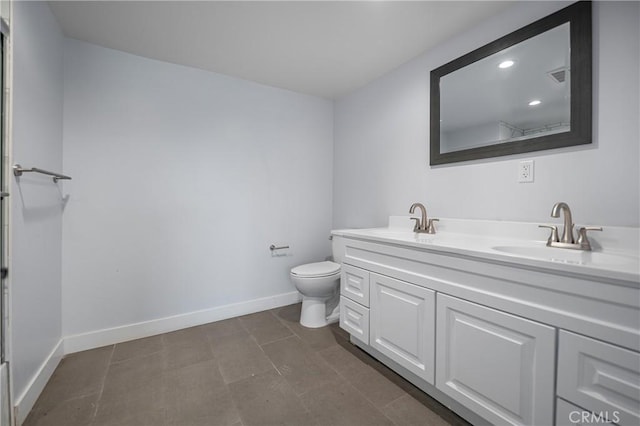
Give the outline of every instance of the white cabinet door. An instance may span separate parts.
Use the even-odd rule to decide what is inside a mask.
[[[437,302],[436,387],[470,409],[494,424],[552,425],[554,420],[554,376],[555,354],[555,329],[538,323],[438,293]]]
[[[431,290],[391,278],[371,273],[370,278],[371,289],[370,298],[370,345],[391,359],[426,381],[430,384],[434,384],[434,374],[435,292]]]
[[[563,398],[621,425],[640,425],[640,354],[636,352],[561,330],[559,337],[558,381],[558,395]]]

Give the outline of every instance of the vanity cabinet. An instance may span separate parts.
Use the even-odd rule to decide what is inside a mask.
[[[491,255],[438,245],[433,237],[408,235],[363,230],[334,232],[334,248],[342,260],[340,326],[351,334],[351,341],[473,424],[549,425],[598,424],[640,425],[640,284],[635,277],[584,273],[578,268],[559,269],[555,263],[550,266]],[[456,235],[443,238],[452,245],[465,239]]]
[[[494,424],[524,424],[549,425],[553,424],[554,384],[555,328],[446,295],[437,294],[436,387]]]
[[[370,345],[388,357],[430,384],[434,384],[435,305],[435,292],[429,289],[378,274],[370,273]]]

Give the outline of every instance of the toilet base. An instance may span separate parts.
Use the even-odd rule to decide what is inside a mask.
[[[325,297],[321,298],[309,297],[304,296],[302,302],[300,324],[305,327],[312,328],[318,328],[326,326],[328,323],[326,316],[326,304],[327,298]]]
[[[331,324],[334,323],[339,322],[340,312],[340,308],[339,304],[340,300],[340,296],[339,291],[335,291],[337,292],[326,302],[326,316],[327,324]]]
[[[333,313],[327,317],[326,322],[327,320],[327,325],[339,322],[339,312],[335,312],[337,313]]]

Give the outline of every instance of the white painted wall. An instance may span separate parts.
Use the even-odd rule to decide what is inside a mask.
[[[29,174],[15,180],[12,175],[10,203],[10,230],[11,244],[9,269],[10,273],[10,353],[12,393],[14,402],[19,405],[18,421],[25,416],[40,391],[57,360],[50,358],[61,340],[61,250],[63,198],[64,190],[62,183],[54,184],[51,179],[40,175]],[[13,162],[28,167],[34,166],[55,171],[62,171],[63,36],[47,4],[42,2],[14,2],[11,35],[13,46],[13,144]]]
[[[334,228],[385,226],[388,216],[406,214],[412,202],[421,201],[426,205],[430,216],[439,217],[545,222],[556,221],[550,217],[551,206],[558,201],[566,201],[571,207],[577,224],[639,226],[639,208],[640,178],[638,169],[640,137],[639,118],[640,70],[640,4],[636,2],[594,2],[594,136],[593,145],[435,167],[429,167],[429,71],[495,39],[562,8],[566,4],[554,2],[524,2],[430,51],[354,93],[336,102],[335,114],[334,185]],[[535,160],[535,183],[517,184],[517,165],[523,158]]]
[[[333,107],[332,102],[212,73],[147,59],[69,39],[65,40],[64,111],[64,167],[74,179],[66,185],[70,198],[64,214],[63,250],[63,332],[67,336],[137,323],[296,291],[287,276],[292,265],[321,260],[330,254],[329,233],[331,228],[333,136]],[[271,243],[291,245],[285,256],[273,258],[268,248]]]

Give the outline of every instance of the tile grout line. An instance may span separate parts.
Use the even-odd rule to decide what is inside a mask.
[[[325,363],[336,372],[337,375],[339,376],[356,391],[359,395],[363,397],[365,401],[369,402],[381,415],[391,421],[395,425],[396,423],[391,419],[372,401],[361,391],[346,377],[330,364],[322,354],[318,353]],[[384,405],[386,407],[399,399],[404,397],[409,394],[401,388],[403,394],[397,398]],[[366,364],[363,364],[367,367],[378,373],[374,368]],[[359,358],[355,357],[359,362],[363,362]]]
[[[301,395],[296,395],[296,397],[298,400],[300,404],[300,405],[310,417],[316,421],[317,421],[317,418],[316,417],[306,405],[301,397],[302,393]]]
[[[273,361],[264,350],[261,345],[257,343],[257,341],[254,336],[250,333],[250,338],[252,338],[256,344],[270,363],[274,368],[278,374],[279,376],[284,377],[282,373],[278,368]]]
[[[95,423],[97,416],[97,414],[103,394],[106,383],[106,379],[110,369],[116,344],[113,344],[111,350],[107,364],[107,368],[106,368],[104,376],[102,380],[102,384],[100,388],[94,409],[91,417],[90,424],[91,425]]]
[[[415,399],[410,394],[403,390],[403,394],[384,405],[383,408],[389,407],[392,404],[399,400],[408,396],[411,398]]]
[[[224,385],[229,393],[230,393],[230,391],[229,384],[225,381],[224,377],[220,368],[220,363],[219,363],[215,354],[215,351],[213,347],[214,346],[214,342],[212,338],[208,335],[206,337],[209,344],[209,347],[214,357],[216,367]],[[234,404],[235,406],[235,401]],[[237,410],[237,405],[236,408]]]
[[[362,391],[352,384],[352,385],[357,392],[361,394],[361,396],[375,407],[375,409],[379,411],[382,415],[386,417],[386,416],[378,406],[365,394]],[[408,394],[407,392],[400,388],[402,391],[402,395],[399,397],[384,405],[384,407],[385,407]],[[374,369],[370,366],[366,366],[370,368],[378,374],[380,373]],[[390,380],[388,379],[385,377],[386,380]],[[392,383],[394,382],[389,381]]]
[[[240,425],[244,425],[244,423],[241,412],[238,407],[238,404],[236,403],[236,399],[234,398],[230,388],[228,384],[224,382],[224,377],[223,379],[223,384],[227,393],[228,394],[235,411],[239,420],[240,424]],[[218,366],[218,371],[220,372],[218,363],[216,363]],[[234,423],[235,424],[238,422]]]
[[[302,339],[298,338],[300,337],[294,334],[293,334],[288,336],[287,336],[275,339],[275,340],[270,341],[259,344],[260,347],[274,343],[282,341],[288,339],[293,338],[297,338],[301,340],[302,341]]]
[[[387,408],[397,401],[408,396],[410,398],[414,398],[410,394],[403,390],[404,394],[384,405],[382,408]],[[403,426],[400,424],[396,423],[393,419],[386,415],[386,413],[380,409],[379,410],[383,416],[390,420],[394,425],[399,426]]]
[[[298,395],[295,391],[293,393],[295,398],[298,400],[299,404],[310,417],[319,424],[318,420],[316,416],[305,403],[303,399],[303,395],[304,395],[311,391],[313,389],[308,389],[308,390]],[[292,390],[293,392],[293,387]]]
[[[294,335],[298,337],[302,340],[303,340],[301,336],[297,334],[295,330],[292,328],[283,320],[271,310],[269,312],[274,316],[279,323],[280,323],[286,328]],[[290,305],[289,305],[287,306],[292,306]],[[283,307],[282,307],[280,308],[285,308]]]
[[[161,342],[161,349],[146,353],[138,354],[119,360],[114,361],[112,360],[110,362],[110,366],[111,364],[115,365],[130,361],[135,359],[153,355],[157,353],[165,351],[164,334],[159,334],[139,339],[135,339],[122,342],[114,344],[114,350],[112,354],[112,358],[115,353],[116,346],[120,344],[120,345],[141,340],[154,338],[159,337]]]
[[[162,417],[164,426],[168,425],[168,421],[167,396],[167,391],[166,393],[168,382],[169,358],[168,345],[166,337],[167,332],[160,334],[161,350],[165,352],[166,356],[165,363],[162,373],[161,384],[163,404],[162,407]]]
[[[311,344],[301,335],[296,332],[294,328],[290,327],[289,324],[276,315],[275,313],[270,310],[269,312],[286,328],[293,334],[291,335],[298,337],[302,343],[312,351],[318,353],[319,353],[320,350],[313,348]],[[330,325],[328,325],[324,327],[328,327]],[[292,336],[287,336],[290,337]]]
[[[388,406],[402,398],[407,397],[417,401],[420,404],[425,407],[441,419],[446,423],[451,424],[449,420],[444,417],[438,412],[424,404],[409,392],[408,392],[401,388],[403,392],[403,394],[397,398],[384,405],[384,407],[388,407]],[[379,411],[380,411],[383,416],[391,421],[394,425],[401,426],[399,425],[385,414],[365,395],[357,388],[352,384],[350,380],[345,377],[339,372],[330,364],[325,360],[334,371],[343,378],[348,383],[369,402]],[[356,357],[358,361],[363,363],[367,367],[379,373],[377,369],[372,366],[367,364],[363,361]],[[392,369],[391,371],[395,374],[396,374]],[[323,359],[325,357],[321,355]],[[358,347],[354,345],[356,348]]]
[[[237,319],[242,329],[248,333],[250,335],[252,335],[251,331],[248,328],[244,323],[241,318],[243,317],[241,316],[242,317],[237,317]],[[251,315],[253,314],[248,314]]]
[[[249,329],[245,326],[243,320],[239,319],[240,324],[245,330],[260,349],[265,356],[278,374],[279,376],[284,377],[282,373],[278,368],[273,361],[264,350],[265,349],[261,346],[271,343],[294,337],[294,336],[300,338],[298,335],[285,324],[270,310],[262,311],[267,312],[275,318],[277,322],[282,325],[292,333],[292,335],[277,339],[273,341],[263,343],[262,345],[258,343],[257,339]]]

